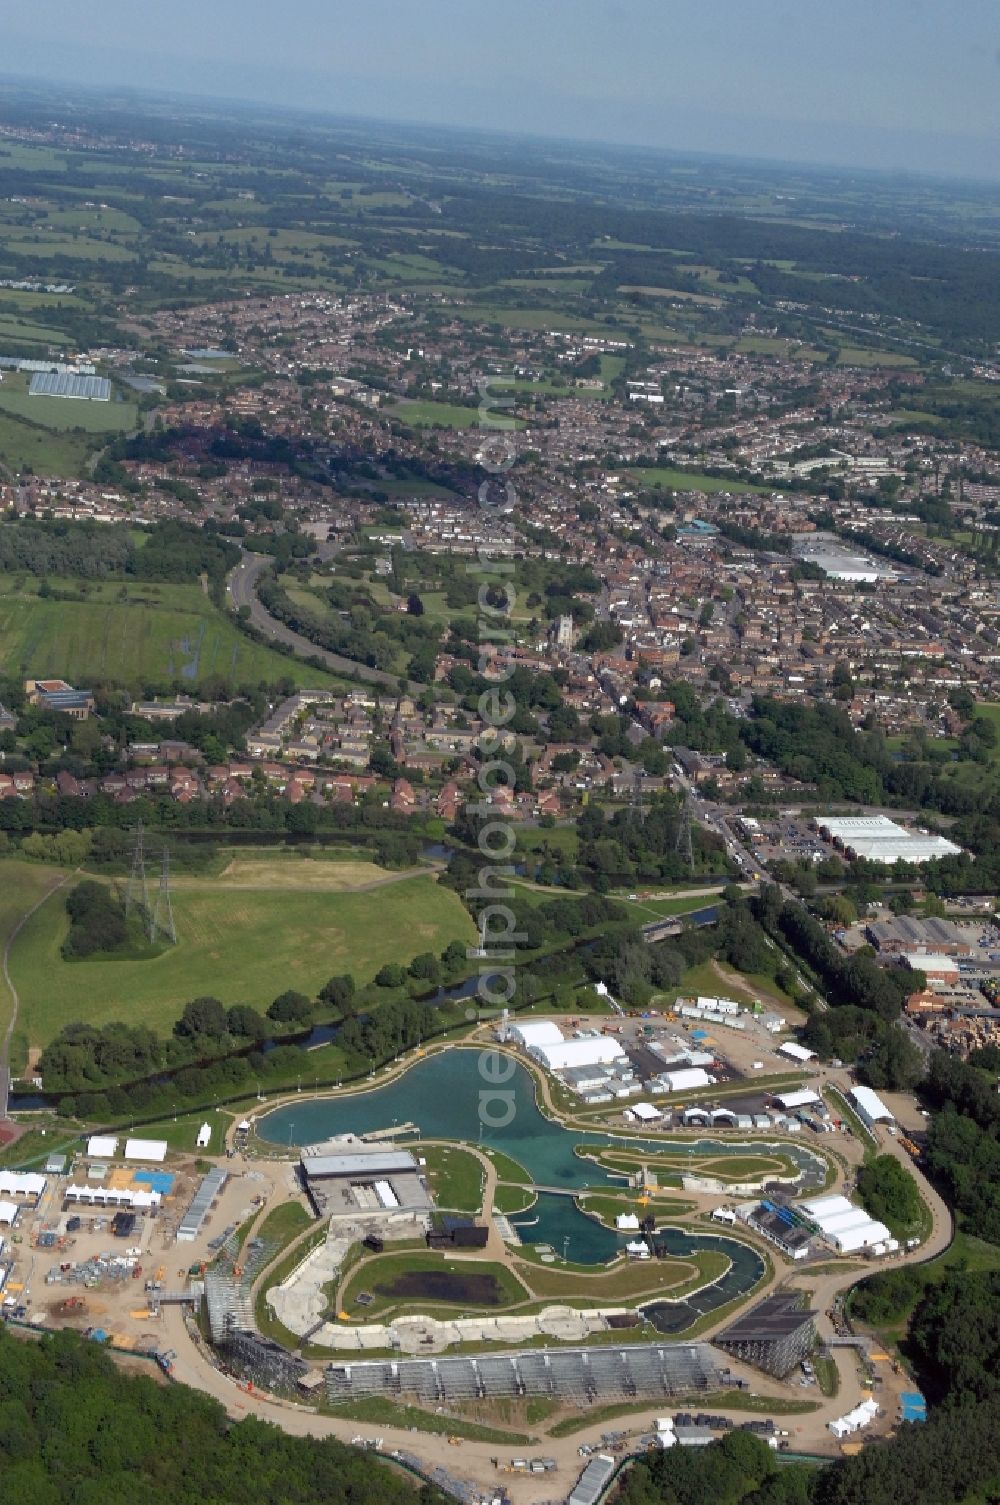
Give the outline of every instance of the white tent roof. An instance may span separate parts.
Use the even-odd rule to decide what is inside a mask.
[[[787,1041],[778,1047],[778,1052],[804,1062],[815,1058],[816,1053],[804,1047],[793,1041]]]
[[[661,1111],[651,1104],[647,1102],[639,1102],[631,1105],[630,1111],[640,1120],[651,1122],[662,1117]]]
[[[702,1067],[693,1067],[670,1071],[666,1071],[662,1074],[669,1086],[669,1091],[687,1090],[704,1086],[711,1085],[712,1079]]]
[[[612,1037],[601,1036],[592,1038],[569,1040],[560,1039],[558,1043],[535,1045],[531,1047],[532,1053],[551,1070],[562,1070],[570,1067],[606,1064],[623,1058],[625,1053],[620,1043]]]
[[[851,1209],[852,1205],[847,1198],[840,1194],[831,1194],[822,1197],[806,1200],[801,1205],[808,1215],[819,1221],[823,1216],[831,1215]]]
[[[13,1223],[18,1213],[19,1209],[18,1205],[8,1201],[0,1201],[0,1224],[8,1225]]]
[[[511,1034],[514,1039],[520,1041],[525,1048],[534,1046],[560,1043],[564,1038],[563,1033],[552,1020],[525,1020],[512,1026]]]
[[[36,1173],[0,1170],[0,1195],[38,1197],[44,1192],[48,1180],[44,1175]]]
[[[860,1249],[872,1247],[885,1241],[890,1237],[888,1228],[880,1222],[869,1220],[863,1225],[857,1225],[846,1229],[840,1233],[831,1233],[830,1237],[835,1242],[842,1253],[850,1253]]]
[[[813,1090],[804,1088],[781,1094],[776,1094],[775,1100],[786,1110],[804,1106],[821,1101],[820,1095]]]
[[[166,1158],[168,1146],[166,1141],[137,1139],[126,1139],[124,1154],[125,1160],[133,1160],[161,1162]]]
[[[850,1096],[853,1101],[873,1122],[877,1121],[894,1122],[894,1116],[891,1111],[872,1089],[864,1085],[853,1087],[850,1091]]]
[[[104,1159],[113,1159],[116,1152],[118,1141],[117,1137],[96,1135],[89,1137],[87,1145],[87,1152],[88,1156]]]

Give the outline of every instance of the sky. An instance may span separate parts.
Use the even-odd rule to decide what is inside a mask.
[[[0,68],[4,73],[95,86],[124,85],[385,119],[781,160],[1000,179],[1000,6],[996,0],[530,0],[154,0],[32,0],[30,5],[4,7]]]

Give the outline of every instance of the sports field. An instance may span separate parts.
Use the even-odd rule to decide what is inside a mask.
[[[45,902],[25,925],[11,950],[10,971],[21,1000],[20,1022],[33,1044],[44,1044],[68,1022],[83,1020],[99,1025],[118,1018],[166,1032],[190,999],[205,995],[217,996],[226,1006],[243,1001],[263,1010],[280,992],[291,988],[312,996],[331,975],[350,972],[360,984],[369,982],[384,962],[408,963],[420,951],[441,952],[451,940],[473,940],[473,925],[455,894],[437,884],[432,875],[401,876],[374,869],[379,886],[371,888],[368,864],[357,864],[360,887],[335,887],[344,877],[340,863],[316,863],[330,873],[329,887],[318,887],[313,873],[302,887],[296,881],[301,864],[271,865],[270,882],[245,859],[230,879],[185,879],[177,882],[172,901],[179,943],[146,960],[96,958],[67,963],[59,951],[69,926],[62,893]],[[7,887],[7,863],[2,863],[0,878]]]
[[[766,488],[745,482],[736,477],[725,478],[661,467],[638,468],[629,472],[641,486],[709,493],[728,492],[763,492]]]
[[[335,684],[336,678],[250,640],[216,607],[199,585],[153,584],[51,580],[53,590],[79,596],[86,584],[85,599],[57,600],[39,597],[39,581],[25,575],[0,575],[0,671],[15,675],[44,673],[84,684],[109,679],[135,689],[154,682],[183,681],[193,687],[210,676],[221,675],[234,684],[273,681],[288,675],[300,684]]]

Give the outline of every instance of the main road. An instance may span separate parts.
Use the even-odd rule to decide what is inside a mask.
[[[267,640],[287,646],[300,658],[317,660],[334,672],[397,691],[403,685],[410,694],[420,694],[425,687],[390,673],[376,669],[320,647],[270,614],[257,596],[257,586],[261,576],[272,563],[268,556],[244,553],[239,563],[230,574],[227,584],[229,599],[236,609],[247,607],[251,622]]]

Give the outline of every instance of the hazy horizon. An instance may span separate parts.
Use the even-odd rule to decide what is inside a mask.
[[[418,13],[393,0],[368,0],[363,12],[334,0],[303,0],[280,16],[263,0],[215,0],[210,8],[183,0],[140,14],[125,0],[107,0],[85,13],[65,0],[38,0],[30,10],[5,18],[4,73],[42,84],[159,92],[410,124],[800,164],[1000,181],[1000,14],[985,0],[968,0],[957,14],[936,0],[883,0],[875,14],[859,0],[845,0],[834,10],[813,0],[757,0],[753,8],[719,0],[552,0],[545,6],[509,0],[502,12],[456,0],[425,0]]]

